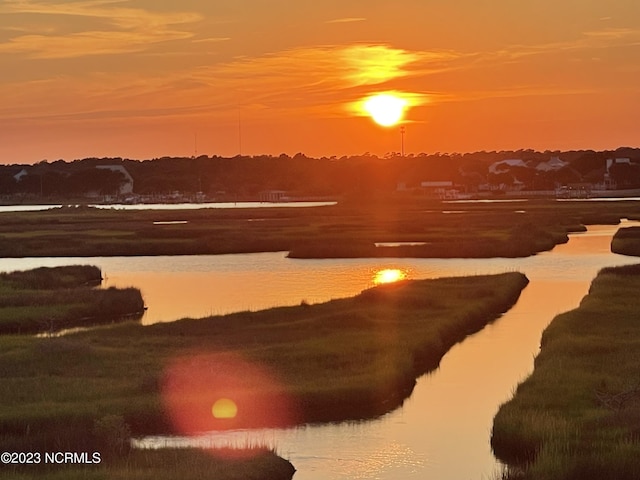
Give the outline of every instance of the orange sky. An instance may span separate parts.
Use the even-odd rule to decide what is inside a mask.
[[[399,127],[382,128],[353,110],[352,104],[375,92],[402,91],[413,103],[404,120],[406,153],[518,149],[601,149],[640,145],[640,4],[637,0],[538,0],[534,2],[458,0],[243,0],[223,2],[200,0],[4,0],[0,4],[0,163],[29,163],[48,160],[111,156],[145,159],[162,156],[190,156],[195,153],[213,155],[302,153],[313,156],[371,153],[380,155],[400,149]]]

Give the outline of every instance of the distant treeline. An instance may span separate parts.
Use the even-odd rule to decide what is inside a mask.
[[[474,191],[482,184],[502,185],[523,184],[530,190],[546,190],[574,183],[603,181],[607,158],[628,158],[631,162],[614,164],[608,174],[618,188],[640,188],[640,148],[621,148],[608,151],[544,151],[525,150],[458,154],[423,154],[402,156],[393,154],[381,158],[367,153],[356,156],[311,158],[299,153],[293,156],[256,156],[177,158],[167,157],[141,161],[118,158],[92,158],[70,161],[43,161],[33,165],[0,165],[0,195],[51,198],[67,198],[77,196],[123,194],[122,186],[132,182],[122,172],[96,167],[110,165],[123,166],[133,179],[133,193],[140,195],[169,194],[176,192],[187,194],[201,193],[217,200],[259,198],[261,192],[279,190],[292,197],[355,196],[361,198],[369,194],[397,191],[399,183],[409,190],[425,182],[448,181],[465,191]],[[549,160],[556,156],[568,165],[552,171],[536,170],[535,165]],[[525,165],[507,165],[498,172],[489,171],[493,163],[519,158]]]

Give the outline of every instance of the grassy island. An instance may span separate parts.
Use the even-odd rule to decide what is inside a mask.
[[[120,289],[113,288],[103,289],[93,288],[103,280],[99,267],[83,265],[50,268],[46,267],[0,274],[0,334],[54,332],[61,329],[110,322],[134,315],[141,315],[144,310],[144,304],[140,291],[134,288]]]
[[[640,227],[628,227],[619,229],[614,236],[612,241],[611,248],[612,252],[624,255],[635,256],[640,256]]]
[[[53,449],[109,451],[131,435],[167,433],[188,433],[198,430],[297,424],[371,418],[397,408],[411,392],[417,376],[436,367],[449,348],[500,315],[514,304],[528,281],[521,273],[507,273],[499,275],[398,282],[366,290],[356,297],[312,305],[304,305],[148,326],[120,324],[56,338],[39,338],[11,335],[0,336],[0,442],[8,451],[47,451]],[[122,452],[101,468],[138,468],[145,451]],[[185,421],[179,409],[188,408],[189,418]],[[218,400],[225,400],[222,410],[216,412]],[[210,385],[224,385],[222,390],[211,389]],[[181,395],[171,395],[176,385]],[[218,478],[266,478],[246,476]],[[229,415],[228,404],[235,402]]]
[[[536,359],[533,374],[518,387],[513,399],[501,407],[494,421],[492,444],[497,456],[512,466],[512,478],[527,480],[596,480],[605,479],[628,480],[637,479],[640,467],[640,326],[638,315],[640,300],[637,293],[640,288],[640,265],[603,269],[592,284],[590,291],[577,309],[557,316],[543,334],[540,353]]]
[[[567,241],[567,233],[584,229],[584,225],[596,223],[618,223],[621,218],[639,218],[640,212],[635,202],[557,202],[553,200],[533,200],[511,203],[454,205],[426,199],[401,200],[390,198],[319,207],[179,210],[117,210],[86,207],[66,207],[34,212],[9,212],[0,214],[0,257],[45,256],[114,256],[216,254],[288,251],[293,258],[388,257],[463,258],[497,257],[520,257],[533,255]]]

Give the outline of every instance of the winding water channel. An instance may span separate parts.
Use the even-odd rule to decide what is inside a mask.
[[[142,320],[146,324],[243,310],[326,301],[332,298],[351,296],[372,285],[375,273],[382,269],[401,269],[412,279],[494,273],[517,270],[524,272],[530,280],[516,305],[494,323],[457,345],[444,357],[438,370],[420,378],[412,395],[401,408],[379,419],[362,423],[313,426],[284,430],[267,430],[214,433],[196,440],[181,438],[148,438],[143,440],[144,446],[157,447],[193,444],[242,446],[257,443],[267,443],[296,466],[295,480],[399,479],[488,480],[499,467],[490,450],[489,441],[492,420],[500,404],[509,399],[515,387],[531,371],[542,331],[556,314],[576,307],[587,292],[592,279],[601,267],[635,263],[639,260],[610,253],[610,241],[618,226],[591,226],[586,233],[572,234],[567,244],[557,246],[553,251],[522,259],[396,259],[294,260],[281,253],[204,256],[157,257],[38,258],[0,259],[0,271],[80,263],[99,265],[107,277],[106,286],[135,286],[141,289],[149,309]]]

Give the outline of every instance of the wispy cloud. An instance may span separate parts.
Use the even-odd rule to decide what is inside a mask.
[[[376,91],[393,89],[392,82],[418,75],[424,75],[431,69],[438,71],[444,68],[444,64],[457,56],[451,52],[410,51],[381,44],[353,44],[349,45],[330,45],[292,49],[258,57],[240,58],[228,63],[209,68],[202,68],[192,77],[212,87],[227,85],[235,90],[243,105],[261,106],[263,110],[274,109],[311,113],[322,116],[340,116],[352,110],[352,104],[366,94]],[[405,92],[412,97],[413,104],[425,103],[427,94]]]
[[[33,58],[66,58],[141,51],[156,43],[190,38],[195,35],[186,29],[177,26],[198,22],[202,18],[198,13],[180,12],[159,13],[141,9],[118,6],[127,0],[96,0],[73,2],[39,2],[27,0],[6,0],[0,7],[0,14],[35,14],[51,16],[63,16],[82,17],[99,21],[104,23],[104,28],[81,31],[61,32],[54,34],[28,34],[16,36],[0,44],[0,53],[24,53]]]
[[[413,104],[438,103],[493,98],[587,94],[606,87],[579,72],[568,79],[543,68],[551,62],[557,64],[573,57],[589,59],[596,48],[601,52],[610,47],[637,45],[640,32],[632,29],[602,29],[562,42],[510,46],[494,51],[448,51],[410,50],[382,44],[325,45],[293,48],[257,56],[237,57],[231,60],[149,76],[143,72],[126,74],[86,74],[78,78],[58,77],[41,84],[23,82],[19,85],[0,85],[0,98],[11,99],[0,106],[0,119],[27,121],[59,115],[67,120],[100,118],[115,121],[132,118],[154,121],[160,116],[185,118],[200,116],[212,118],[233,114],[240,108],[252,111],[256,117],[337,116],[348,114],[348,106],[369,94],[380,91],[397,91],[411,96]],[[73,12],[89,12],[119,27],[104,37],[93,32],[81,32],[59,37],[30,35],[22,37],[23,45],[29,44],[31,54],[69,56],[90,50],[77,44],[91,44],[90,51],[124,51],[146,48],[149,42],[172,38],[170,25],[177,21],[195,21],[195,17],[179,14],[154,14],[144,11],[140,15],[150,15],[161,28],[157,38],[139,23],[130,9],[113,9],[114,1],[75,2]],[[191,38],[191,42],[223,42],[226,38]],[[37,5],[44,8],[41,3],[15,2],[7,2],[14,6]],[[191,36],[189,32],[175,29],[177,39]],[[621,85],[628,76],[619,76]],[[24,92],[20,98],[15,96],[16,91]]]
[[[537,97],[565,96],[570,95],[589,95],[597,92],[596,88],[551,86],[530,84],[531,85],[514,85],[508,88],[503,88],[488,90],[475,90],[463,92],[459,92],[454,95],[445,95],[438,97],[438,102],[460,102],[504,98]]]
[[[601,67],[594,64],[609,56],[616,59],[607,67],[609,73],[638,72],[638,66],[631,55],[620,56],[615,49],[625,48],[640,53],[640,29],[626,28],[603,28],[596,30],[584,32],[574,38],[555,42],[510,45],[498,50],[469,52],[464,55],[453,56],[451,61],[444,62],[444,74],[433,87],[438,92],[431,96],[437,103],[505,98],[568,96],[573,95],[589,95],[609,90],[637,89],[629,75],[610,75],[606,81]],[[572,62],[572,69],[549,68],[549,65],[558,65]]]
[[[0,107],[0,116],[26,121],[54,113],[67,119],[118,118],[151,118],[160,114],[170,116],[206,115],[210,116],[225,115],[240,108],[249,109],[259,115],[283,114],[332,116],[345,114],[345,104],[373,91],[393,89],[393,81],[421,74],[432,64],[436,70],[442,68],[442,62],[453,54],[445,52],[414,52],[385,45],[357,44],[298,48],[256,57],[240,57],[231,61],[149,77],[142,74],[87,74],[80,78],[58,77],[45,82],[23,83],[19,91],[26,92],[21,100]],[[417,102],[425,97],[417,93],[411,97]],[[6,85],[6,94],[16,86]],[[5,89],[0,87],[0,97]]]
[[[375,85],[411,75],[432,65],[436,68],[443,61],[456,55],[449,52],[427,52],[413,51],[377,44],[356,44],[354,45],[337,45],[298,48],[253,58],[239,58],[234,61],[215,68],[216,76],[243,79],[247,82],[259,84],[279,84],[293,86],[323,85],[339,88],[346,88],[367,85]]]
[[[587,37],[606,40],[613,40],[636,39],[640,39],[640,29],[624,28],[608,28],[604,29],[585,32],[583,34]]]
[[[231,39],[230,37],[211,37],[209,38],[194,39],[193,38],[192,43],[215,43],[227,41]]]
[[[362,17],[348,17],[344,18],[339,18],[326,21],[325,23],[330,24],[350,23],[357,22],[366,21],[366,18]]]
[[[567,41],[545,43],[529,45],[513,45],[496,52],[484,54],[485,57],[508,58],[514,59],[536,55],[555,54],[562,52],[580,51],[596,49],[603,49],[627,45],[636,45],[640,39],[640,29],[624,28],[603,28],[603,29],[587,31],[583,32],[581,36]]]

